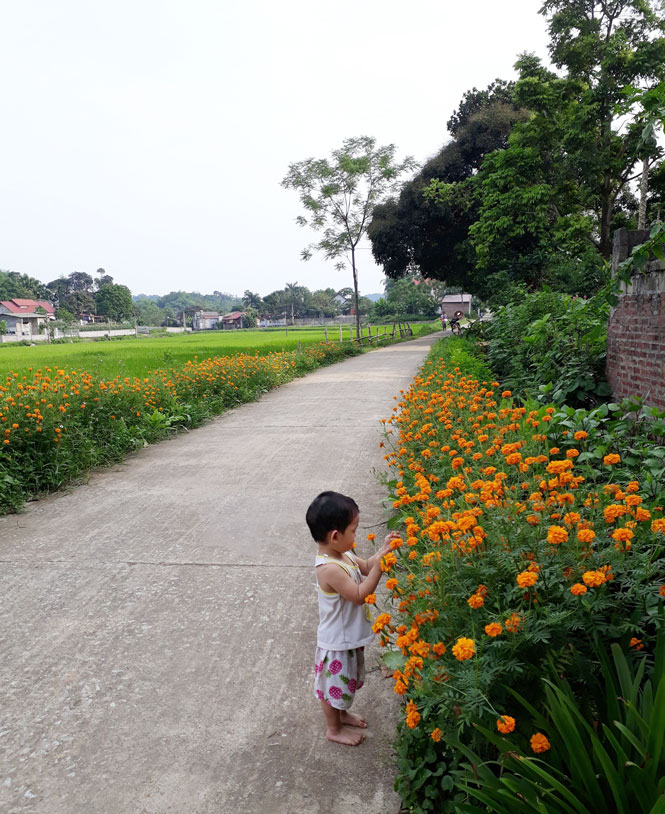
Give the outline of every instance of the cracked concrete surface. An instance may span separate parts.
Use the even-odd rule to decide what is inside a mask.
[[[381,532],[383,490],[375,476],[382,468],[380,418],[390,415],[398,389],[407,387],[436,336],[381,349],[314,372],[191,432],[144,450],[112,468],[94,473],[85,485],[29,505],[24,514],[0,518],[0,811],[36,814],[213,814],[341,814],[353,809],[368,814],[395,814],[399,809],[390,744],[400,706],[390,681],[380,676],[376,648],[369,649],[369,678],[354,707],[369,716],[367,741],[356,749],[326,742],[321,712],[311,690],[317,618],[313,568],[314,546],[304,522],[305,508],[318,492],[329,487],[353,495],[361,507],[359,550],[369,530]]]

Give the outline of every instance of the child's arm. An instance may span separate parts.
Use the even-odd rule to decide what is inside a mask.
[[[380,559],[376,559],[365,579],[359,584],[352,579],[344,569],[332,564],[318,566],[319,578],[319,585],[323,591],[334,591],[349,601],[357,605],[363,605],[367,596],[374,592],[381,578]]]
[[[391,540],[401,537],[399,533],[395,531],[388,534],[384,540],[382,548],[366,560],[361,559],[354,554],[360,570],[364,577],[368,575],[375,562],[380,562],[381,557],[383,556],[391,550],[390,544]]]

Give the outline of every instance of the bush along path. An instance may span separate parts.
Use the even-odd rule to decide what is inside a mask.
[[[236,405],[256,399],[263,393],[315,369],[361,352],[351,343],[320,343],[300,351],[271,353],[267,355],[237,354],[189,361],[182,367],[154,371],[144,378],[118,376],[111,380],[102,380],[83,370],[70,370],[47,367],[29,371],[29,375],[9,374],[0,386],[0,515],[19,510],[25,500],[40,493],[53,491],[81,476],[93,467],[118,461],[128,452],[168,437],[178,430],[190,429]]]
[[[392,525],[404,532],[384,562],[391,598],[373,622],[386,650],[384,660],[393,672],[395,692],[406,702],[397,742],[399,772],[397,786],[410,812],[664,811],[665,647],[663,624],[665,518],[661,506],[653,505],[638,478],[622,467],[621,450],[608,448],[587,480],[578,461],[590,438],[587,431],[552,423],[554,406],[519,403],[493,379],[490,369],[466,352],[464,342],[438,342],[409,390],[401,393],[398,409],[386,422],[386,459],[395,476],[389,482],[395,515]]]

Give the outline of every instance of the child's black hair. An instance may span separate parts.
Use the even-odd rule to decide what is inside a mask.
[[[359,507],[352,498],[333,491],[326,491],[319,494],[310,505],[306,514],[306,521],[315,542],[323,543],[328,533],[335,530],[343,532],[359,514]]]

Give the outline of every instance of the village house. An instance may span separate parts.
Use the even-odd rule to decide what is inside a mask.
[[[38,300],[19,298],[0,302],[0,320],[5,323],[7,334],[19,336],[27,339],[40,334],[44,329],[48,322],[56,320],[53,304],[45,300]],[[37,311],[38,307],[45,312]]]
[[[332,300],[340,306],[341,314],[344,315],[348,315],[353,313],[353,298],[345,295],[340,292],[338,292]]]
[[[192,329],[195,331],[216,329],[220,327],[220,312],[201,310],[194,312],[192,319]]]
[[[240,311],[233,311],[222,316],[221,321],[223,329],[239,329],[244,327],[243,322],[243,313]]]
[[[472,306],[472,295],[467,293],[461,293],[459,294],[453,294],[445,295],[441,301],[441,306],[442,312],[446,313],[449,317],[458,311],[461,311],[468,316],[470,315]]]

